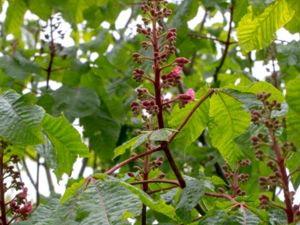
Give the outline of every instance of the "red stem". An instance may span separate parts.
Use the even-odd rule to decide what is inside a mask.
[[[159,189],[153,190],[148,192],[149,195],[154,193],[168,190],[175,188],[179,187],[177,186],[179,185],[175,185],[171,186]]]
[[[239,164],[237,164],[233,175],[233,185],[232,183],[233,187],[232,185],[234,196],[234,197],[238,195],[239,187],[239,181],[238,183],[239,176],[238,178],[239,174],[238,172],[239,168]]]
[[[4,145],[5,145],[1,140],[0,145],[0,199],[1,215],[1,219],[2,225],[7,225],[5,203],[5,198],[4,181],[3,177],[4,175],[3,171],[4,169],[3,159],[4,155]]]
[[[122,162],[116,165],[110,169],[106,171],[106,174],[110,175],[118,169],[125,165],[129,163],[145,156],[161,150],[162,148],[162,146],[158,146],[160,147],[157,147],[153,149],[146,151],[144,153],[137,155],[134,156],[125,160]]]
[[[173,180],[157,179],[152,179],[150,180],[144,180],[132,182],[129,184],[142,184],[157,183],[164,183],[173,184],[179,186],[179,184],[177,180]]]
[[[286,208],[285,209],[288,219],[288,223],[290,223],[294,222],[294,218],[293,207],[292,197],[290,193],[289,186],[289,179],[286,170],[285,163],[285,159],[281,154],[280,147],[278,143],[277,142],[274,132],[272,128],[268,128],[272,141],[272,148],[274,151],[276,155],[277,161],[278,166],[280,171],[282,183],[282,186],[284,194]]]

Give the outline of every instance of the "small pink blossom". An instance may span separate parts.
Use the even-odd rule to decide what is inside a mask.
[[[191,97],[191,100],[189,101],[193,101],[195,98],[195,93],[193,89],[191,88],[189,88],[186,92],[185,94]]]
[[[183,107],[187,104],[195,99],[195,93],[193,89],[191,88],[189,89],[183,94],[178,95],[179,102],[179,106],[182,107]]]
[[[178,66],[176,66],[171,72],[172,75],[174,76],[178,76],[182,71],[182,67]]]

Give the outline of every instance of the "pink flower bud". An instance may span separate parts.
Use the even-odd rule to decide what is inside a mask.
[[[171,72],[172,75],[174,76],[178,76],[182,71],[182,67],[178,66],[176,66]]]
[[[189,88],[186,92],[185,94],[191,97],[191,101],[193,101],[195,98],[195,93],[193,89],[191,88]]]

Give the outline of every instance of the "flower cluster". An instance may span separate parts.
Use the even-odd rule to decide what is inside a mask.
[[[3,168],[3,175],[4,179],[3,188],[5,192],[12,190],[16,191],[20,191],[8,202],[6,203],[7,209],[8,207],[7,212],[9,212],[10,213],[12,217],[12,221],[21,221],[26,219],[30,214],[32,210],[32,205],[31,201],[27,201],[28,194],[28,190],[24,185],[20,178],[20,173],[16,170],[15,166],[19,161],[19,160],[18,156],[14,155],[12,155],[8,161],[4,163]],[[8,182],[8,179],[5,178],[9,178]]]
[[[167,8],[167,1],[155,0],[147,0],[142,2],[141,9],[145,16],[142,18],[143,24],[137,24],[137,32],[145,36],[146,40],[142,42],[142,47],[147,50],[152,50],[152,55],[150,56],[141,54],[137,52],[133,53],[133,59],[136,63],[141,64],[146,60],[151,62],[153,65],[153,73],[146,71],[141,68],[136,68],[133,72],[133,77],[137,82],[141,83],[145,81],[149,81],[153,84],[155,93],[150,93],[150,91],[145,88],[139,88],[136,90],[138,99],[131,103],[131,108],[135,115],[143,114],[145,112],[153,116],[158,115],[163,110],[170,111],[172,103],[178,103],[181,108],[196,98],[194,92],[191,88],[185,93],[177,95],[172,99],[164,99],[162,93],[169,88],[178,86],[181,82],[181,75],[183,68],[190,61],[183,57],[179,57],[171,62],[167,62],[169,57],[176,52],[176,28],[170,28],[165,31],[158,21],[171,15],[172,11]],[[155,95],[160,95],[160,98],[159,98]]]
[[[278,138],[278,137],[282,132],[285,126],[285,118],[277,117],[275,112],[281,110],[281,104],[275,100],[269,100],[271,95],[272,94],[264,92],[257,94],[257,99],[261,101],[262,107],[251,110],[251,120],[258,128],[258,134],[251,137],[252,144],[255,150],[255,154],[257,159],[264,162],[269,169],[270,173],[266,176],[259,176],[259,185],[267,191],[272,191],[278,188],[283,189],[286,206],[285,211],[298,216],[300,212],[297,205],[293,205],[293,191],[289,191],[289,183],[294,171],[290,171],[290,175],[286,170],[285,159],[291,154],[297,150],[294,144],[286,140]],[[259,199],[261,208],[265,209],[270,207],[274,203],[266,195],[262,195]]]
[[[224,173],[226,180],[229,184],[230,185],[228,185],[232,193],[231,192],[231,197],[242,196],[246,194],[246,192],[241,189],[240,185],[243,183],[247,182],[249,179],[249,174],[240,172],[240,168],[245,167],[247,167],[251,165],[251,161],[247,159],[244,159],[237,163],[235,168],[236,169],[232,170],[227,163],[223,167]],[[224,189],[220,188],[219,189],[220,192],[224,192]]]

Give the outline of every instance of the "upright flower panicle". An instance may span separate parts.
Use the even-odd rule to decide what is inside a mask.
[[[142,2],[141,9],[146,15],[142,18],[143,24],[137,24],[137,32],[145,36],[147,40],[142,42],[142,47],[147,50],[152,49],[152,56],[142,54],[137,52],[133,53],[133,58],[136,63],[140,64],[144,62],[145,60],[152,61],[153,67],[153,73],[146,72],[141,68],[136,68],[133,73],[134,79],[138,82],[150,81],[153,82],[155,93],[151,93],[148,89],[142,93],[138,91],[138,100],[132,103],[131,107],[135,115],[137,115],[143,112],[141,109],[145,109],[149,113],[153,115],[159,115],[161,118],[161,111],[166,109],[169,111],[171,106],[167,103],[179,103],[181,107],[194,100],[195,98],[194,91],[190,88],[185,94],[180,94],[167,102],[162,98],[156,95],[163,95],[163,92],[169,88],[178,86],[181,82],[181,74],[183,71],[183,67],[190,61],[186,58],[182,57],[178,57],[172,62],[168,64],[168,58],[176,52],[176,28],[170,28],[164,32],[163,27],[159,25],[158,21],[171,15],[173,11],[166,7],[167,5],[167,1],[161,0],[147,0]],[[142,99],[141,96],[145,97],[144,93],[148,93],[146,99]],[[163,73],[167,68],[169,72]],[[158,45],[164,43],[160,46]]]

